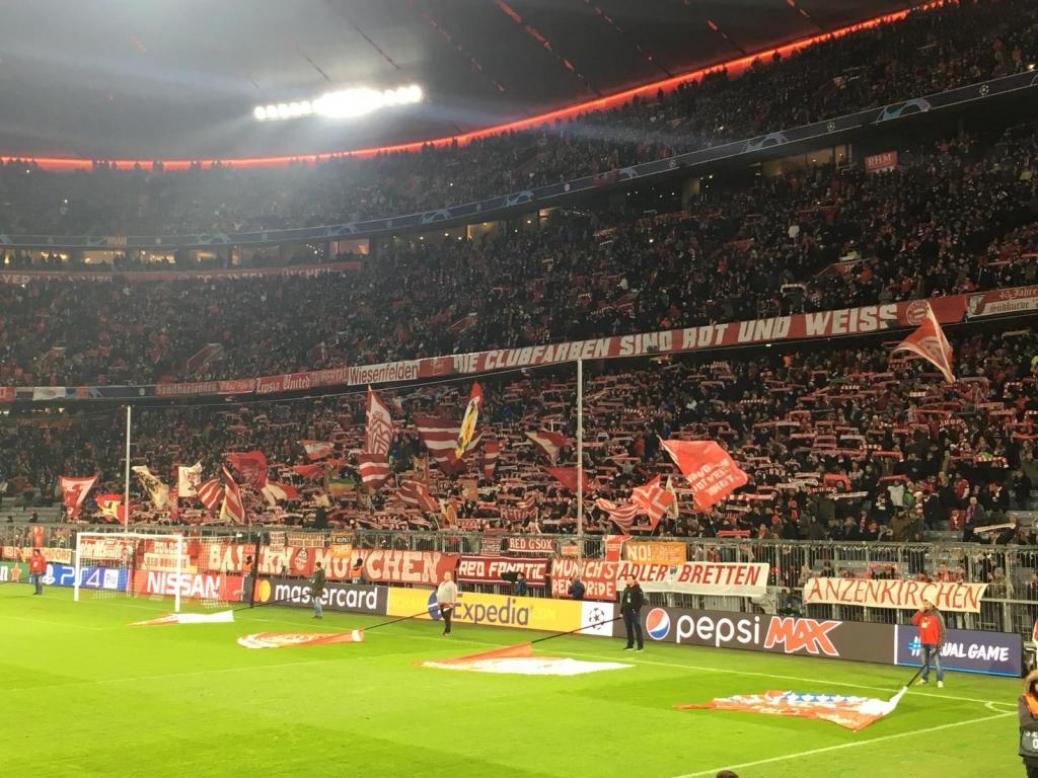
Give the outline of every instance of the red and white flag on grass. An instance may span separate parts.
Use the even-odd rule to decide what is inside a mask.
[[[707,511],[710,507],[724,499],[734,490],[746,484],[749,479],[725,450],[714,441],[661,440],[662,445],[690,484],[696,509],[700,511]]]
[[[331,455],[334,449],[332,443],[325,441],[321,441],[306,439],[299,441],[308,459],[313,460],[321,459]]]
[[[362,481],[367,488],[373,491],[380,490],[391,473],[390,465],[384,454],[364,453],[356,454],[359,471]]]
[[[448,474],[458,474],[466,469],[466,463],[456,455],[456,446],[460,433],[460,426],[456,423],[437,416],[419,416],[413,417],[419,437],[428,450],[431,457],[440,467],[442,471]],[[466,453],[473,450],[480,443],[481,435],[476,435],[466,447]]]
[[[568,438],[564,434],[541,430],[536,432],[527,432],[526,436],[537,448],[541,450],[550,461],[552,465],[556,464],[561,450],[567,446],[569,442]]]
[[[388,452],[395,432],[395,427],[388,408],[377,393],[369,387],[367,398],[365,453],[385,456]]]
[[[70,520],[75,520],[78,516],[88,494],[96,483],[99,476],[95,475],[88,477],[71,477],[61,476],[59,482],[66,514]]]
[[[482,453],[483,457],[482,465],[484,478],[488,480],[492,479],[495,471],[497,462],[502,446],[499,440],[488,440],[483,443]]]
[[[400,498],[404,503],[418,508],[427,513],[440,511],[440,505],[430,494],[425,484],[417,481],[408,480],[401,483],[397,493]]]
[[[222,522],[234,524],[245,523],[245,509],[240,490],[231,473],[226,467],[221,467],[224,488],[223,501],[221,506],[220,517]]]
[[[660,485],[660,476],[657,476],[642,486],[633,489],[630,501],[649,517],[651,528],[655,529],[662,517],[667,513],[670,506],[675,501],[675,495]]]
[[[460,460],[469,449],[469,445],[475,437],[475,432],[483,402],[483,392],[481,386],[478,382],[474,382],[471,389],[469,399],[456,441],[455,450],[455,456]]]
[[[926,314],[918,328],[895,347],[893,351],[907,351],[930,362],[940,371],[947,382],[952,384],[956,380],[952,372],[952,365],[953,351],[931,307],[928,304]]]

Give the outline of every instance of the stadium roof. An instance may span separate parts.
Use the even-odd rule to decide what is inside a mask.
[[[0,154],[89,158],[204,159],[323,153],[437,138],[502,124],[597,98],[828,31],[919,3],[890,0],[609,0],[143,0],[32,0],[0,0]],[[356,84],[386,88],[419,83],[428,96],[421,106],[391,109],[354,121],[309,120],[259,123],[251,114],[255,105],[306,98]]]

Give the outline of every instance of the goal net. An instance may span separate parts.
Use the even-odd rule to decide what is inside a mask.
[[[77,535],[73,578],[74,600],[128,597],[170,602],[175,613],[200,608],[225,608],[234,603],[247,601],[251,583],[243,571],[220,569],[211,564],[213,547],[224,547],[229,538],[218,536],[199,537],[178,533],[165,534],[138,532],[99,533],[81,532]]]

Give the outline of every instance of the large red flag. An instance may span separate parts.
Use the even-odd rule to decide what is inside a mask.
[[[551,468],[545,468],[546,472],[557,480],[571,492],[576,494],[577,490],[577,467],[553,467]],[[581,473],[582,477],[581,479],[584,493],[590,491],[590,482],[588,478],[586,470]]]
[[[389,410],[378,394],[369,387],[367,396],[366,433],[365,451],[370,454],[380,455],[384,458],[388,452],[395,430]]]
[[[428,450],[432,458],[445,474],[452,475],[464,472],[467,466],[463,458],[457,457],[455,447],[460,434],[461,427],[456,423],[437,416],[427,416],[415,415],[414,421],[419,437]],[[466,447],[466,452],[471,451],[480,443],[481,434],[471,439]]]
[[[331,442],[305,439],[299,441],[305,452],[308,459],[313,460],[317,460],[332,455],[334,448]]]
[[[265,455],[261,451],[255,450],[254,451],[226,454],[227,459],[242,478],[242,483],[260,491],[266,484],[268,479],[267,470],[268,466]]]
[[[104,493],[96,495],[95,499],[101,515],[106,522],[126,523],[126,512],[124,503],[124,495],[115,493]]]
[[[59,481],[63,502],[69,520],[76,520],[88,494],[98,480],[98,475],[87,477],[71,477],[61,476]]]
[[[633,489],[631,500],[637,507],[650,518],[651,529],[655,529],[661,519],[675,499],[676,495],[661,486],[659,474],[643,486]]]
[[[197,490],[197,497],[202,504],[210,511],[214,510],[221,500],[223,496],[223,488],[218,478],[213,478],[201,484]]]
[[[893,351],[907,351],[932,363],[942,374],[947,382],[954,383],[956,379],[953,374],[951,365],[953,354],[952,349],[931,307],[927,305],[926,315],[918,328],[895,347]]]
[[[542,451],[546,455],[554,466],[557,462],[560,451],[568,445],[568,439],[564,434],[541,430],[536,432],[527,432],[526,437]]]
[[[322,477],[326,469],[326,463],[319,463],[315,464],[305,464],[292,466],[291,470],[305,479],[310,480],[316,479]]]
[[[626,533],[630,530],[636,517],[641,511],[640,507],[630,502],[624,503],[612,501],[600,498],[595,501],[595,506],[607,513],[611,521],[619,527]]]
[[[374,492],[381,488],[391,473],[390,466],[384,454],[365,453],[357,453],[358,470],[364,485]]]
[[[661,443],[690,484],[696,509],[703,512],[749,481],[748,477],[722,447],[713,441],[696,441],[662,440]]]
[[[401,483],[398,492],[398,496],[404,503],[417,507],[424,512],[439,512],[440,508],[439,503],[430,494],[425,484],[417,481],[408,480]]]

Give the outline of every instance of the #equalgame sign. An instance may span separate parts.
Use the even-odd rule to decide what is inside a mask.
[[[894,664],[893,631],[891,625],[713,611],[701,611],[656,607],[643,612],[645,632],[649,639],[677,644],[753,650],[777,653]],[[614,637],[624,637],[623,623],[614,623]]]
[[[1019,634],[988,631],[948,629],[945,636],[945,642],[941,649],[941,660],[943,668],[958,671],[1017,677],[1022,675],[1022,639]],[[916,667],[921,667],[921,647],[918,637],[918,628],[906,625],[896,625],[895,664]]]

